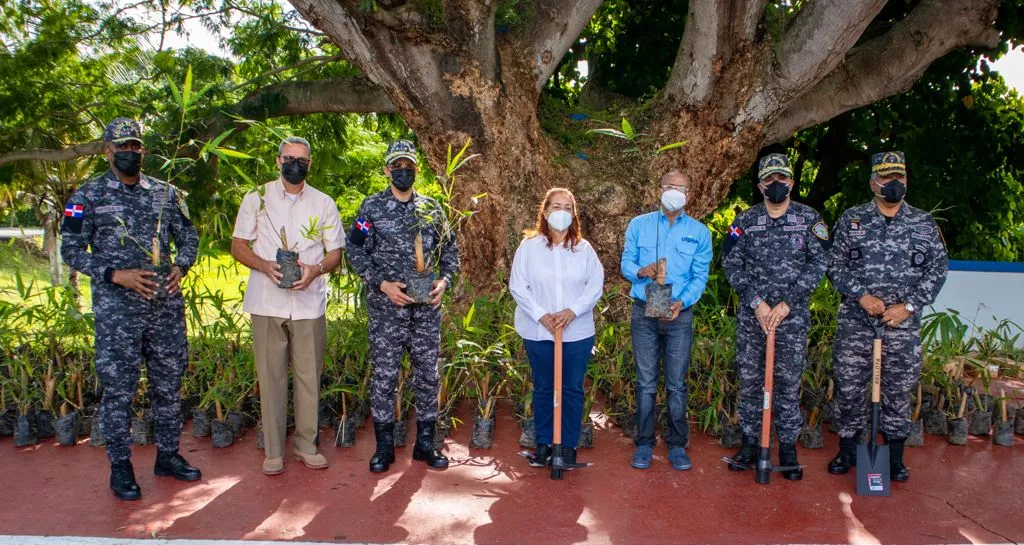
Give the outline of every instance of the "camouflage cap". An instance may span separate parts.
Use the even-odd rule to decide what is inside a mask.
[[[778,153],[772,153],[760,158],[758,165],[758,179],[763,180],[772,174],[779,173],[791,178],[793,174],[788,157],[786,155]]]
[[[393,142],[388,146],[385,158],[385,164],[390,165],[397,160],[401,158],[405,158],[411,160],[415,165],[417,162],[417,154],[415,146],[410,140],[401,139]]]
[[[899,151],[889,151],[885,152],[873,154],[871,158],[871,169],[873,174],[878,174],[884,176],[895,174],[906,176],[906,163],[904,153]]]
[[[133,140],[142,143],[142,128],[140,123],[133,119],[122,117],[116,118],[107,125],[104,132],[104,141],[118,144]]]

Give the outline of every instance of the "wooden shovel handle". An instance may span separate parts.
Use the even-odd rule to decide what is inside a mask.
[[[880,403],[880,386],[881,378],[882,356],[882,340],[876,338],[873,342],[873,359],[872,382],[872,403]]]
[[[765,370],[764,391],[760,445],[763,448],[770,448],[770,433],[772,421],[772,401],[774,381],[775,344],[776,334],[774,329],[767,334],[765,353]]]
[[[553,422],[553,444],[561,444],[562,440],[561,436],[562,426],[562,385],[563,341],[563,333],[561,328],[556,328],[554,334],[554,399]]]

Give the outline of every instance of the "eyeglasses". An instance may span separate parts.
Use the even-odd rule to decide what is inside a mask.
[[[662,185],[661,188],[662,191],[667,191],[674,190],[679,191],[683,193],[687,193],[689,189],[685,186],[671,185]]]
[[[283,156],[280,156],[282,163],[289,163],[294,161],[303,166],[308,167],[310,163],[310,159],[305,157],[298,157],[287,155]]]

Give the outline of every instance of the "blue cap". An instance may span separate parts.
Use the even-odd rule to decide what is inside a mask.
[[[401,158],[405,158],[411,160],[415,165],[417,162],[417,154],[415,146],[410,140],[401,139],[393,142],[388,146],[385,158],[385,164],[390,165],[397,160]]]
[[[142,143],[142,128],[139,122],[133,119],[122,117],[116,118],[107,125],[104,132],[104,141],[118,144],[133,140]]]

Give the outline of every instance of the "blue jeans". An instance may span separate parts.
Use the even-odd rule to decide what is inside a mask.
[[[687,400],[688,396],[686,376],[691,357],[691,347],[693,335],[693,308],[682,311],[674,321],[664,322],[659,319],[644,317],[645,305],[642,301],[635,301],[632,313],[631,324],[632,341],[637,371],[637,433],[635,442],[638,447],[644,445],[653,447],[656,443],[655,433],[656,421],[655,407],[660,361],[664,362],[666,388],[668,397],[669,426],[668,435],[664,438],[669,447],[685,447],[688,441]]]
[[[575,448],[578,444],[583,414],[584,394],[583,387],[586,370],[594,344],[594,336],[582,340],[563,343],[563,355],[562,420],[561,425],[563,445]],[[533,402],[537,445],[553,443],[554,367],[554,341],[533,341],[524,339],[524,346],[531,366],[534,389],[533,394]]]

